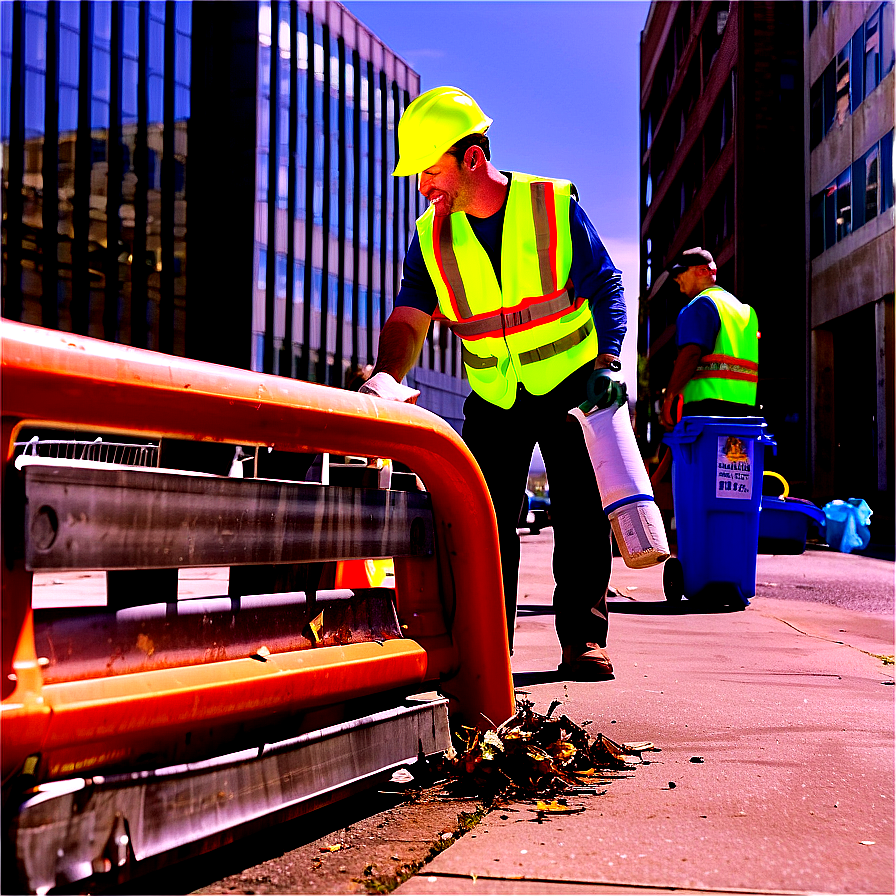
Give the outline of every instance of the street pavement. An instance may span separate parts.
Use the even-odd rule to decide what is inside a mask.
[[[759,556],[757,595],[743,612],[705,612],[687,602],[668,604],[662,594],[662,567],[632,571],[615,558],[608,650],[616,668],[613,680],[590,683],[563,682],[555,673],[560,654],[551,611],[551,529],[524,538],[519,611],[513,666],[515,685],[544,714],[555,699],[572,720],[619,742],[652,741],[661,752],[647,752],[632,774],[614,779],[601,794],[569,797],[569,807],[584,807],[580,814],[539,816],[532,802],[517,802],[495,811],[396,890],[399,895],[421,894],[699,892],[894,894],[894,564],[886,560],[814,550],[793,557]]]

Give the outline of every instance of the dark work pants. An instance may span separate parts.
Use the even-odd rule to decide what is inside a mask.
[[[495,508],[499,533],[509,641],[512,649],[516,611],[520,553],[519,535],[516,530],[535,443],[540,446],[549,485],[554,539],[553,570],[555,585],[553,600],[556,630],[562,646],[593,642],[606,647],[608,621],[606,598],[612,559],[609,524],[602,505],[580,424],[568,416],[568,410],[585,400],[585,386],[594,364],[590,363],[567,378],[547,395],[535,396],[520,388],[513,406],[505,411],[472,392],[465,402],[463,437],[483,472]]]

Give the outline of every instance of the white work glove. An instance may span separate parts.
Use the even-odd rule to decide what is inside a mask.
[[[420,391],[403,385],[398,382],[388,373],[381,371],[370,378],[360,387],[359,392],[373,395],[384,399],[416,404]]]

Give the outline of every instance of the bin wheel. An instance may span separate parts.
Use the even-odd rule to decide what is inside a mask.
[[[666,599],[671,602],[677,602],[682,599],[684,592],[684,583],[683,568],[679,559],[673,557],[666,560],[664,565],[663,578],[663,588]]]

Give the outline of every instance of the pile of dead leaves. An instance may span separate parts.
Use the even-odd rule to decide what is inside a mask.
[[[474,793],[480,797],[500,795],[518,797],[550,796],[598,782],[607,770],[627,770],[641,763],[641,752],[658,749],[649,743],[619,744],[600,734],[593,738],[581,727],[564,714],[556,718],[551,717],[559,702],[553,702],[546,716],[538,713],[528,699],[518,699],[516,714],[494,730],[483,731],[463,729],[467,740],[459,750],[449,750],[442,769],[449,779],[451,789],[457,792]]]

